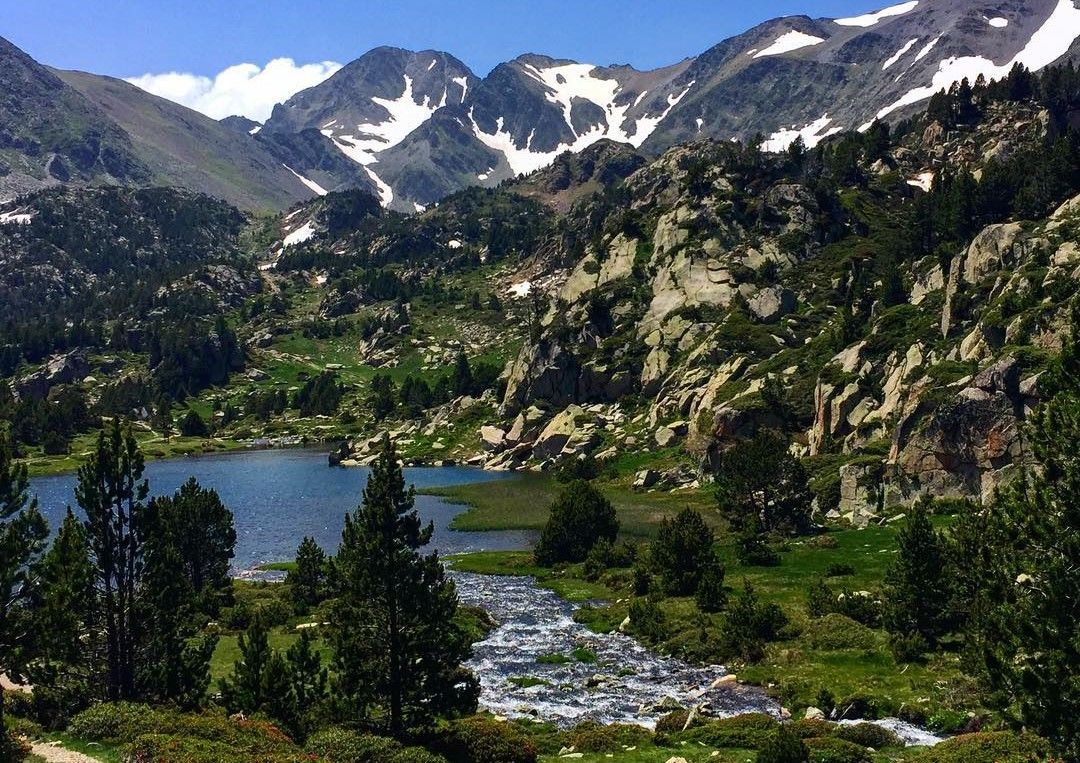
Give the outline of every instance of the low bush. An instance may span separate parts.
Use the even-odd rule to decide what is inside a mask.
[[[836,725],[825,720],[817,719],[808,719],[804,718],[792,722],[788,724],[789,728],[801,739],[805,739],[830,736],[836,727]]]
[[[810,763],[871,763],[871,757],[865,748],[845,740],[833,737],[813,738],[804,741],[810,753],[809,758]]]
[[[339,728],[329,728],[315,734],[308,740],[306,751],[330,763],[380,763],[403,749],[394,739],[364,734],[351,730]]]
[[[831,613],[810,622],[802,636],[803,642],[810,648],[826,650],[855,649],[868,649],[874,647],[878,638],[873,630],[841,614]]]
[[[11,761],[11,763],[19,763],[27,758],[30,753],[30,746],[23,741],[18,735],[5,728],[0,729],[0,760],[7,761]]]
[[[963,735],[948,739],[931,748],[915,759],[919,763],[1029,763],[1029,761],[1042,759],[1049,754],[1049,746],[1046,741],[1034,735],[1026,734],[1017,735],[1010,732],[983,732]]]
[[[655,728],[656,734],[671,734],[681,732],[686,725],[689,715],[689,711],[680,709],[671,712],[664,715],[658,719]],[[703,725],[706,721],[700,716],[695,716],[695,726]]]
[[[699,727],[690,729],[680,736],[681,740],[699,742],[715,747],[719,747],[760,750],[775,734],[780,725],[773,717],[759,713],[751,713],[708,722]]]
[[[802,739],[789,728],[781,726],[773,736],[760,751],[756,759],[756,763],[808,763],[809,757],[809,752]]]
[[[864,747],[879,750],[890,747],[903,747],[904,743],[895,733],[890,730],[874,724],[865,722],[852,725],[842,725],[836,728],[834,734],[837,738],[845,740]]]
[[[6,691],[3,696],[4,708],[4,713],[5,717],[14,716],[25,718],[33,718],[33,695],[19,691]]]
[[[518,726],[505,722],[499,722],[485,716],[475,716],[455,721],[448,724],[437,747],[451,763],[537,763],[538,751],[536,745]]]
[[[202,758],[197,757],[210,749],[198,744],[199,740],[221,745],[241,757],[227,758],[237,760],[288,755],[298,751],[291,739],[276,726],[266,720],[231,718],[220,711],[191,714],[130,703],[100,703],[75,716],[68,728],[69,733],[82,740],[127,744],[146,736],[144,747],[149,755],[168,739],[181,740],[191,750],[191,763],[200,763]],[[166,759],[187,762],[188,758],[180,756]]]
[[[151,733],[154,729],[155,712],[150,706],[123,702],[101,703],[93,706],[75,716],[69,725],[68,731],[77,738],[89,741],[128,742],[143,734]]]
[[[854,575],[856,571],[853,565],[846,563],[832,563],[827,569],[825,573],[826,577],[835,577],[850,576]]]
[[[247,763],[253,759],[251,751],[236,748],[229,744],[202,738],[178,735],[148,734],[137,737],[128,747],[125,759],[126,763]],[[259,752],[257,760],[261,763],[307,763],[311,758],[295,749],[287,750]]]
[[[949,709],[938,709],[929,714],[920,725],[925,725],[933,731],[944,734],[957,734],[967,731],[978,731],[978,728],[969,728],[973,721],[972,717],[967,713],[959,710]]]
[[[16,737],[37,738],[42,734],[42,727],[37,723],[26,718],[9,716],[4,719],[8,732]]]
[[[924,637],[918,633],[909,634],[894,634],[890,637],[889,646],[894,659],[899,663],[912,663],[924,661],[926,652],[930,651],[930,646]]]
[[[575,727],[570,733],[570,744],[576,751],[584,753],[613,753],[622,752],[625,747],[639,746],[651,740],[652,734],[646,729],[639,726],[619,724],[603,725],[592,722],[586,722]]]

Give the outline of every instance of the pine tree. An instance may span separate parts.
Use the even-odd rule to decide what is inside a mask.
[[[262,617],[257,614],[246,631],[240,635],[238,644],[241,657],[235,662],[231,677],[218,681],[223,703],[229,713],[243,712],[254,713],[263,706],[264,698],[265,674],[271,655],[268,639],[268,629]]]
[[[340,591],[330,617],[337,694],[344,719],[365,722],[399,737],[407,732],[431,727],[437,717],[475,710],[478,689],[474,678],[460,667],[471,651],[467,637],[454,620],[459,605],[453,580],[448,580],[436,551],[424,557],[419,551],[430,542],[434,525],[423,526],[414,506],[415,490],[407,487],[391,440],[385,436],[379,456],[372,467],[360,507],[347,517],[336,561]]]
[[[212,617],[217,615],[222,605],[229,603],[232,592],[232,583],[229,573],[236,540],[233,515],[213,489],[203,489],[193,476],[172,496],[152,499],[148,514],[152,516],[163,541],[173,546],[177,555],[177,573],[185,578],[194,594],[198,610]]]
[[[36,661],[30,676],[35,687],[36,703],[43,706],[45,694],[52,695],[49,703],[65,716],[78,712],[98,693],[97,658],[100,645],[93,567],[90,560],[88,542],[83,525],[69,509],[48,551],[42,559],[38,572],[39,582],[34,602],[34,627],[39,636]]]
[[[175,704],[187,710],[200,705],[209,684],[209,663],[216,644],[216,637],[203,634],[198,625],[198,594],[187,575],[178,540],[164,524],[167,520],[154,511],[161,505],[154,501],[150,505],[144,549],[144,571],[137,590],[138,659],[136,678],[137,693],[140,698]]]
[[[809,478],[804,467],[790,452],[786,440],[774,432],[762,432],[752,439],[738,444],[720,456],[717,468],[717,496],[720,506],[736,528],[742,529],[756,526],[763,532],[806,532],[810,526],[810,512],[812,497],[809,487]]]
[[[36,630],[33,626],[29,606],[34,588],[32,569],[42,553],[48,533],[47,524],[38,510],[36,499],[29,498],[26,466],[14,463],[11,443],[6,433],[0,432],[0,672],[16,682],[25,678],[27,665],[34,655]],[[4,725],[3,690],[0,686],[0,757],[14,754]]]
[[[569,483],[559,494],[552,506],[549,518],[542,531],[534,551],[538,564],[549,565],[560,562],[582,562],[596,543],[603,541],[615,542],[619,525],[614,506],[590,483],[583,480],[576,480]]]
[[[714,558],[713,546],[714,536],[701,514],[687,507],[673,519],[663,518],[656,539],[651,548],[652,559],[658,570],[665,591],[668,595],[685,596],[693,594],[697,589],[705,570]]]
[[[725,571],[724,564],[714,555],[705,565],[695,593],[695,601],[700,610],[709,613],[720,612],[727,603],[727,593],[724,585]]]
[[[301,614],[305,613],[312,607],[318,604],[325,598],[327,582],[327,556],[312,537],[304,537],[297,550],[295,561],[295,568],[288,573],[286,581],[290,587],[290,592],[296,611]]]
[[[139,529],[143,520],[148,486],[142,479],[144,461],[129,425],[122,426],[118,418],[99,435],[96,446],[87,463],[79,469],[76,500],[88,518],[85,525],[93,557],[105,641],[106,665],[104,680],[107,697],[112,701],[135,699],[135,667],[137,651],[136,590],[143,570],[142,545]]]
[[[455,360],[455,364],[452,379],[452,386],[455,394],[459,396],[470,394],[473,386],[473,380],[471,368],[467,357],[463,352],[459,352]]]
[[[308,631],[303,631],[299,639],[288,648],[286,655],[289,673],[289,690],[293,704],[295,717],[290,732],[296,739],[303,740],[318,727],[328,694],[328,673],[314,647],[314,640]]]
[[[1032,451],[1042,470],[1024,477],[1000,495],[987,512],[973,580],[978,592],[967,640],[969,662],[997,706],[1006,716],[1051,740],[1064,760],[1080,760],[1080,685],[1077,681],[1077,667],[1080,663],[1080,460],[1075,443],[1080,442],[1080,397],[1069,389],[1056,395],[1037,414],[1032,431]]]
[[[943,540],[931,523],[929,509],[930,499],[921,499],[913,505],[898,536],[898,556],[886,575],[887,593],[887,609],[886,622],[889,632],[899,636],[919,635],[932,647],[946,631],[951,592]]]

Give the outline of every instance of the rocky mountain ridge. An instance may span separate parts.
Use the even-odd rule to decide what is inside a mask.
[[[1040,377],[1068,338],[1080,221],[1073,147],[1059,134],[1069,111],[983,90],[971,100],[977,115],[958,122],[931,118],[972,96],[948,96],[894,135],[883,127],[826,140],[816,151],[772,157],[730,142],[701,141],[673,148],[651,163],[641,158],[604,180],[567,163],[487,193],[493,200],[525,195],[549,205],[558,217],[506,262],[517,265],[491,284],[505,301],[531,303],[530,337],[503,371],[503,388],[468,448],[439,454],[498,469],[550,469],[562,459],[592,456],[602,461],[646,455],[661,466],[638,475],[642,489],[698,484],[730,443],[767,428],[788,432],[798,453],[812,464],[821,511],[862,524],[924,495],[986,498],[1018,472],[1025,460],[1024,423],[1041,398]],[[488,256],[487,238],[457,219],[454,198],[412,219],[460,262]],[[345,257],[367,245],[331,235],[315,220],[309,240],[291,246],[330,249]],[[593,168],[613,159],[611,146],[599,144],[580,155],[580,165]],[[424,429],[417,421],[390,427],[404,441]],[[396,365],[394,340],[381,347],[383,367]],[[452,422],[463,404],[457,400],[434,418]],[[1056,177],[1058,190],[1036,190],[1035,177]],[[283,236],[307,219],[303,207],[294,210]],[[351,457],[362,461],[373,440],[356,441]],[[993,92],[1026,88],[1017,74]],[[569,202],[560,193],[588,187]],[[620,163],[638,155],[618,151]]]
[[[771,20],[683,61],[647,72],[626,65],[598,66],[529,53],[499,65],[482,78],[449,53],[380,47],[368,52],[321,83],[277,106],[264,126],[233,119],[219,124],[111,79],[81,73],[49,71],[4,42],[5,71],[33,73],[0,82],[15,116],[0,143],[4,167],[0,190],[9,195],[54,182],[117,182],[127,184],[176,184],[222,197],[245,208],[282,208],[299,199],[350,188],[370,191],[397,211],[416,212],[467,186],[491,186],[549,165],[563,152],[578,152],[603,139],[625,143],[654,158],[675,145],[698,139],[745,140],[763,134],[765,150],[780,151],[800,136],[808,146],[846,129],[867,129],[876,118],[895,121],[918,111],[934,93],[960,79],[1001,78],[1017,63],[1034,70],[1071,58],[1078,50],[1080,11],[1073,0],[914,0],[844,20],[792,16]],[[83,135],[57,137],[47,124],[90,125]]]
[[[697,139],[746,140],[761,132],[768,150],[782,150],[799,136],[809,145],[845,129],[865,129],[875,120],[905,117],[937,91],[963,78],[1001,78],[1018,62],[1035,71],[1070,55],[1080,34],[1080,13],[1071,0],[1033,0],[987,3],[924,0],[899,4],[875,13],[839,20],[793,16],[766,22],[691,59],[649,72],[626,66],[602,67],[530,54],[499,65],[481,79],[447,53],[376,48],[324,83],[309,89],[277,108],[263,130],[281,140],[302,129],[322,131],[337,149],[359,162],[374,180],[383,203],[408,212],[432,204],[454,190],[473,184],[488,186],[547,166],[564,151],[577,152],[603,138],[627,143],[655,157],[674,145]],[[326,188],[341,187],[332,178],[322,177]]]

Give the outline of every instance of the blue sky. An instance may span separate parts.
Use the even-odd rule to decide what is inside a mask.
[[[327,0],[37,0],[27,2],[6,1],[0,19],[0,33],[41,62],[60,68],[78,69],[127,78],[178,72],[182,77],[142,77],[136,84],[219,118],[224,113],[243,113],[262,120],[272,102],[324,79],[340,65],[379,45],[445,50],[457,56],[482,77],[496,64],[529,51],[596,64],[628,63],[640,69],[660,67],[699,53],[718,42],[769,18],[797,14],[838,18],[877,9],[898,0],[759,0],[755,2],[712,0]],[[273,59],[292,59],[267,71],[263,69]]]
[[[0,33],[44,63],[117,76],[132,76],[150,72],[179,71],[210,75],[241,61],[261,63],[283,55],[299,62],[330,60],[348,62],[376,45],[387,44],[414,49],[438,48],[455,54],[481,76],[499,62],[524,52],[540,52],[599,64],[628,63],[643,69],[662,66],[698,52],[767,18],[803,13],[815,16],[844,16],[890,4],[890,0],[825,0],[734,2],[715,0],[528,0],[361,0],[328,2],[263,0],[35,0],[31,2],[8,2],[0,18]]]

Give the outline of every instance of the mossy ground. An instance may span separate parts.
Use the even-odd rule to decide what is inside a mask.
[[[734,546],[707,492],[635,494],[624,488],[600,486],[615,504],[628,541],[652,536],[660,519],[687,505],[700,509],[718,529],[718,549],[727,567],[726,583],[731,593],[749,581],[761,599],[779,604],[792,622],[783,639],[768,645],[765,658],[757,664],[733,664],[741,680],[764,686],[791,710],[815,704],[819,692],[826,689],[838,699],[865,697],[884,714],[894,714],[902,709],[916,717],[930,718],[943,709],[980,710],[972,680],[963,674],[957,652],[934,654],[926,663],[897,663],[889,649],[887,633],[880,629],[868,629],[844,618],[816,620],[807,615],[808,587],[826,574],[831,566],[842,563],[853,566],[855,574],[825,579],[836,594],[846,590],[881,594],[886,572],[896,553],[896,527],[888,526],[859,529],[831,529],[821,535],[789,540],[781,554],[781,564],[774,567],[752,567],[738,564]],[[451,557],[454,569],[482,574],[529,575],[567,600],[586,604],[577,611],[576,620],[601,633],[616,629],[627,615],[632,594],[630,570],[609,570],[597,580],[585,579],[582,565],[538,568],[529,552],[484,552]],[[541,527],[557,485],[546,477],[531,475],[482,487],[462,486],[439,492],[453,499],[471,502],[474,508],[460,516],[456,526],[471,529]],[[692,599],[671,597],[660,601],[671,637],[659,647],[690,659],[717,659],[703,633],[715,636],[724,614],[702,614]]]

